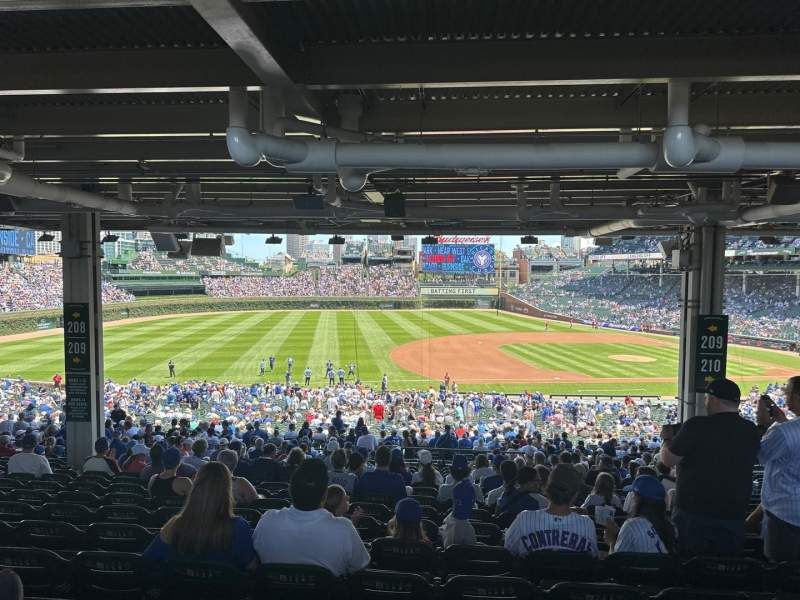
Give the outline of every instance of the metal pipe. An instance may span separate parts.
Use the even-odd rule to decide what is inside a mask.
[[[3,160],[11,162],[18,162],[24,160],[24,155],[16,151],[3,148],[0,148],[0,160]]]
[[[295,118],[288,117],[281,120],[283,127],[288,131],[303,133],[337,139],[341,141],[350,142],[362,142],[366,140],[366,136],[359,132],[341,128],[324,126],[320,124],[300,120]]]
[[[137,208],[135,204],[115,198],[107,198],[103,196],[64,186],[40,183],[29,177],[14,171],[7,165],[3,165],[0,169],[0,173],[6,173],[11,172],[10,177],[4,179],[0,175],[0,192],[7,195],[25,198],[35,198],[67,204],[73,204],[89,208],[131,215],[137,214]]]
[[[689,125],[689,109],[691,85],[688,81],[669,80],[668,85],[667,114],[667,126],[664,131],[663,146],[663,154],[665,162],[673,168],[685,168],[693,162],[697,153],[694,133]]]

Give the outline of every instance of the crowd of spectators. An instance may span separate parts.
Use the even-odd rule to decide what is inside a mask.
[[[623,329],[679,331],[680,297],[679,276],[675,274],[663,274],[621,273],[610,270],[600,274],[584,271],[537,279],[528,284],[516,288],[514,294],[546,311],[565,315],[584,322]],[[730,316],[730,334],[794,341],[800,341],[800,301],[796,295],[796,277],[788,275],[747,275],[746,292],[742,290],[742,275],[729,275],[725,277],[724,309]]]
[[[147,272],[172,272],[184,274],[196,273],[200,274],[215,273],[260,274],[260,270],[252,266],[231,261],[223,257],[190,256],[185,259],[170,259],[163,253],[148,250],[139,252],[128,264],[128,270]]]
[[[0,263],[0,312],[10,312],[56,308],[60,308],[63,302],[62,267],[60,261],[52,263]],[[135,300],[134,296],[106,282],[102,282],[102,301],[107,303],[120,302],[129,302]]]
[[[207,295],[214,297],[264,297],[331,296],[414,297],[418,295],[416,280],[409,269],[385,265],[370,266],[366,270],[361,264],[319,268],[317,277],[315,269],[301,271],[289,276],[267,276],[203,277]]]
[[[708,416],[694,417],[679,426],[660,419],[651,432],[621,437],[610,431],[584,436],[540,428],[524,414],[562,407],[538,395],[523,394],[513,399],[482,396],[487,406],[473,412],[473,420],[455,418],[467,399],[445,388],[420,395],[363,394],[353,386],[319,390],[273,388],[266,392],[294,402],[309,402],[310,414],[285,422],[272,418],[238,421],[234,416],[179,414],[165,420],[144,418],[137,407],[155,391],[139,382],[106,385],[106,431],[81,469],[113,476],[121,472],[139,476],[153,498],[185,498],[181,510],[164,525],[143,554],[150,561],[168,561],[180,557],[217,561],[245,571],[261,564],[299,564],[323,567],[335,576],[349,575],[369,566],[398,568],[387,561],[420,554],[420,549],[478,544],[478,523],[491,523],[498,534],[495,541],[517,558],[552,550],[596,557],[628,552],[690,557],[742,555],[748,528],[762,537],[764,556],[775,563],[800,558],[800,515],[794,498],[800,475],[795,465],[799,421],[790,417],[800,411],[800,376],[782,386],[770,386],[762,396],[755,390],[743,395],[735,382],[721,378],[708,385],[704,402]],[[66,444],[58,414],[44,409],[57,400],[58,392],[37,389],[24,381],[0,381],[3,405],[14,395],[21,400],[0,424],[0,452],[9,457],[6,471],[40,477],[50,471],[47,458],[56,457]],[[287,483],[288,507],[266,510],[253,527],[233,510],[258,504],[262,482]],[[516,403],[523,419],[486,436],[484,408],[501,413]],[[196,383],[167,387],[172,403],[182,404],[178,394],[208,392],[228,399],[228,386]],[[612,413],[643,418],[639,411],[649,407],[627,398]],[[384,524],[363,511],[376,503],[386,505]],[[374,528],[369,551],[365,545],[362,519]],[[423,519],[432,509],[444,517],[430,528]],[[452,420],[436,421],[437,401]],[[350,508],[349,499],[372,503]],[[303,544],[286,543],[288,539],[314,540]],[[405,549],[383,555],[382,550],[393,547]],[[313,404],[317,391],[327,400]],[[386,406],[375,419],[375,405]]]

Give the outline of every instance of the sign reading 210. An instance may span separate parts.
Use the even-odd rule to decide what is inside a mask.
[[[423,245],[420,255],[420,261],[423,272],[456,273],[466,273],[485,274],[495,272],[495,253],[493,244],[436,244],[434,245]]]

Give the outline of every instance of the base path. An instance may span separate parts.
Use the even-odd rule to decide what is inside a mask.
[[[556,371],[537,368],[502,351],[501,346],[513,344],[538,343],[567,343],[634,344],[645,346],[671,346],[669,342],[657,338],[632,336],[624,333],[601,332],[510,332],[504,333],[470,334],[458,335],[419,340],[399,346],[392,350],[390,357],[399,367],[431,379],[440,380],[447,371],[452,379],[459,383],[485,383],[509,381],[548,382],[577,382],[598,380],[591,376],[571,371]],[[673,381],[675,378],[646,378],[653,381]],[[634,380],[625,378],[603,380],[625,382]]]

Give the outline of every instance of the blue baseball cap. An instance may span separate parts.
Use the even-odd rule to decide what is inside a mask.
[[[181,456],[179,451],[176,447],[172,447],[164,452],[162,459],[163,464],[166,469],[171,469],[176,467],[180,464],[181,460]]]
[[[395,517],[397,522],[407,524],[415,524],[420,522],[422,518],[422,509],[420,503],[414,498],[407,497],[398,501],[395,507]]]
[[[666,494],[665,488],[657,478],[651,475],[639,475],[634,481],[632,487],[632,491],[636,493],[640,496],[647,499],[659,501],[664,501]]]
[[[451,469],[468,469],[468,462],[466,456],[460,454],[456,454],[452,460]]]

